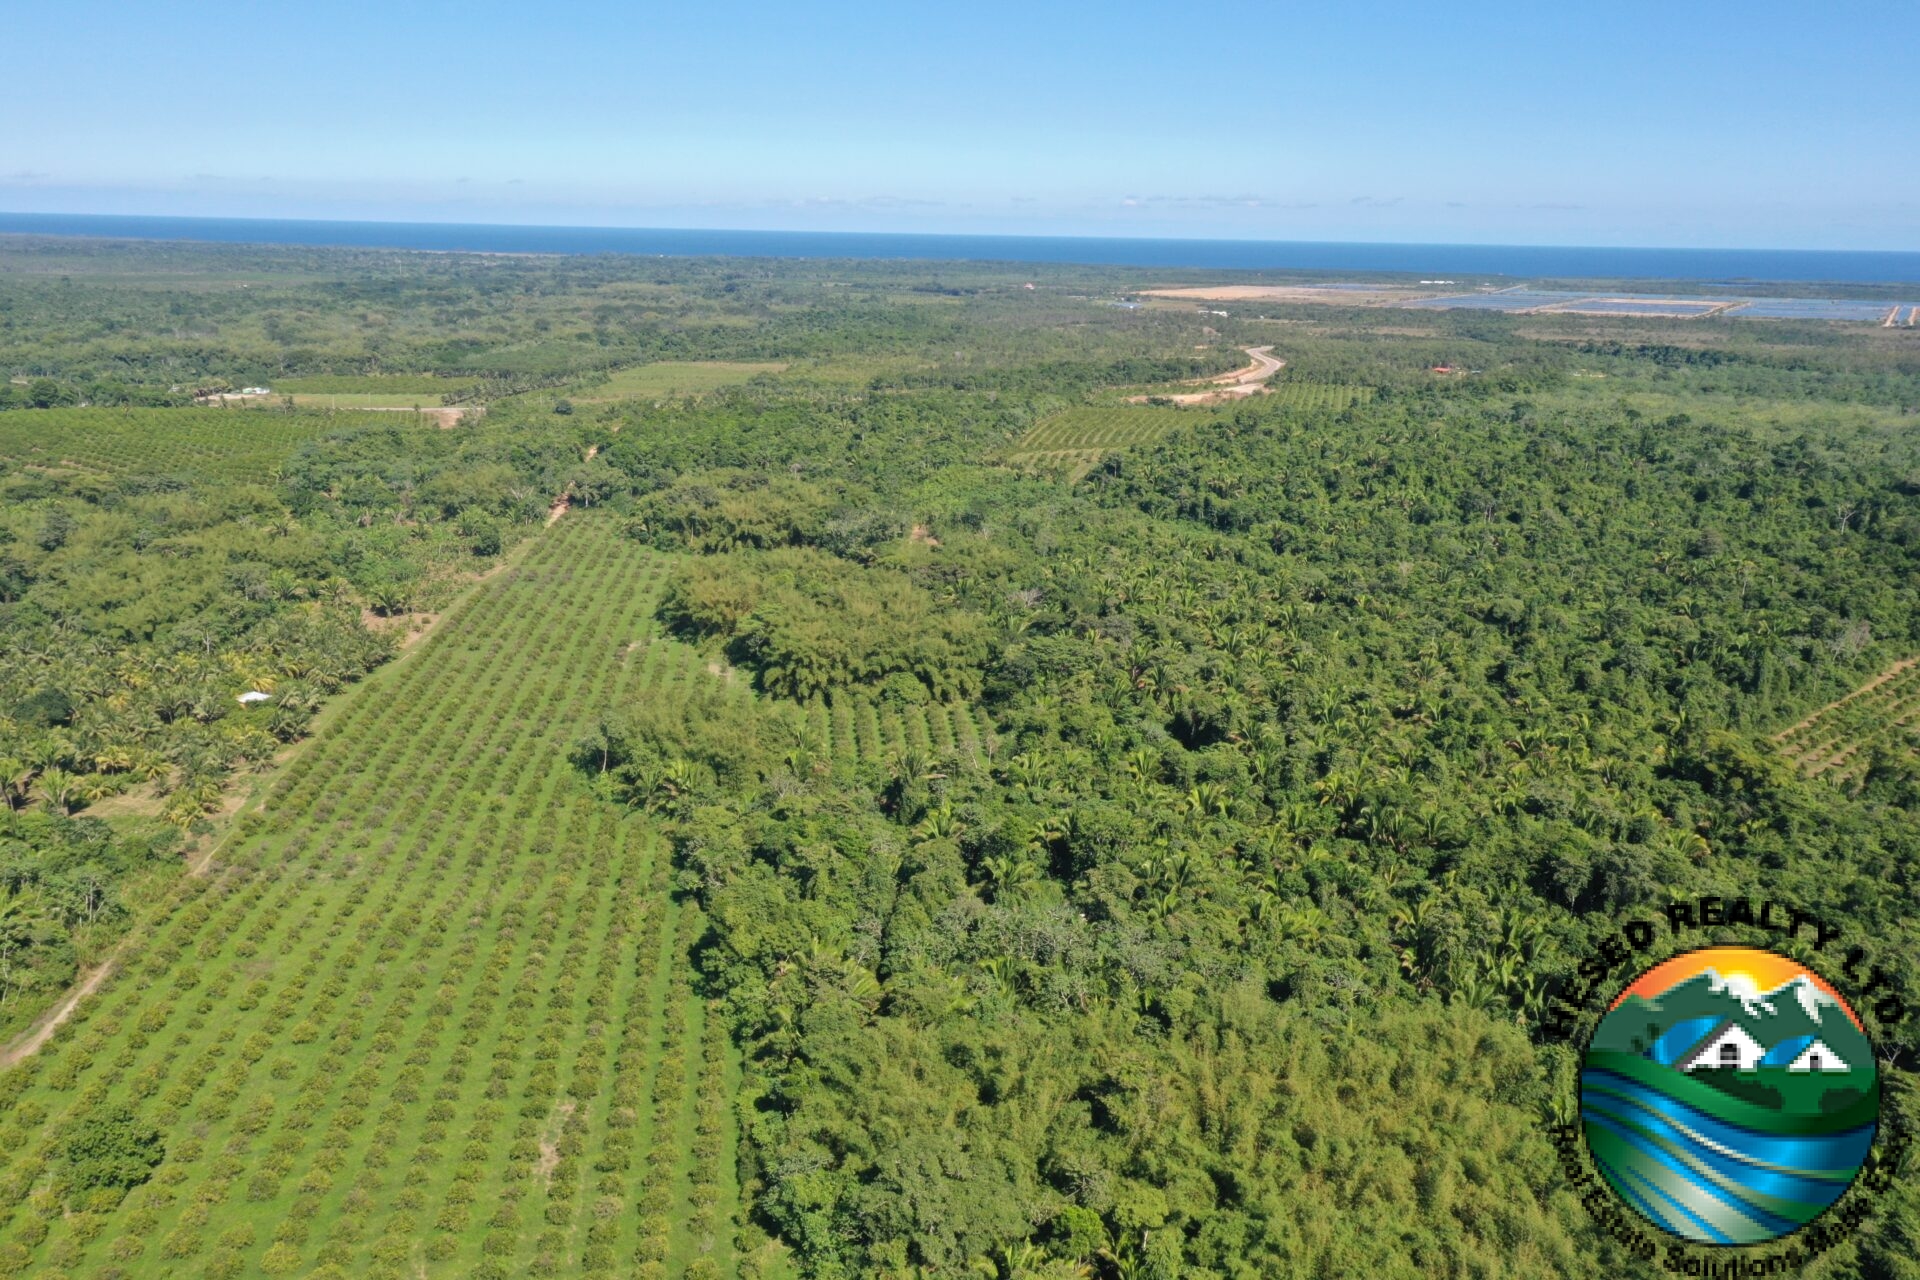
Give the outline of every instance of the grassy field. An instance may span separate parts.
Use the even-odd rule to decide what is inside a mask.
[[[1151,444],[1178,427],[1205,424],[1214,420],[1215,408],[1125,404],[1077,407],[1044,419],[1016,441],[1007,458],[1020,464],[1067,468],[1076,479],[1094,466],[1105,451]],[[1276,382],[1269,393],[1244,403],[1255,404],[1262,410],[1312,411],[1344,408],[1371,398],[1373,388],[1302,382]]]
[[[613,700],[669,696],[713,677],[695,651],[655,634],[654,597],[671,560],[619,536],[613,522],[575,514],[449,612],[426,642],[331,706],[317,734],[238,823],[205,877],[188,877],[163,911],[131,939],[114,974],[37,1055],[0,1079],[9,1104],[0,1133],[0,1272],[13,1275],[220,1276],[736,1275],[729,1043],[693,989],[686,951],[703,928],[696,909],[669,896],[667,848],[644,817],[594,797],[567,760],[568,743],[590,716]],[[104,1104],[128,1104],[163,1132],[168,1155],[156,1178],[117,1204],[64,1214],[42,1190],[55,1136],[70,1117]]]
[[[462,388],[464,384],[458,380],[441,378],[428,374],[383,374],[379,375],[331,375],[276,379],[270,389],[279,394],[353,395],[366,394],[387,397],[429,397],[428,402],[437,403],[439,396]]]
[[[321,413],[265,413],[213,408],[70,408],[0,415],[0,457],[30,465],[117,474],[183,475],[242,481],[264,477],[303,442],[341,429],[340,419]]]
[[[385,410],[440,407],[440,394],[366,392],[362,393],[293,393],[292,398],[297,407],[336,410],[368,409]]]
[[[1845,785],[1856,784],[1863,777],[1876,747],[1910,757],[1920,753],[1920,660],[1909,658],[1891,667],[1853,693],[1773,736],[1773,742],[1801,772]]]
[[[782,372],[787,366],[783,363],[714,361],[710,362],[659,362],[618,370],[606,381],[584,387],[580,397],[585,402],[596,402],[621,399],[664,399],[694,396],[722,388],[742,384],[761,374]]]

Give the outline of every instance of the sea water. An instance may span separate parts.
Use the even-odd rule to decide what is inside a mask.
[[[1495,275],[1517,278],[1870,283],[1920,282],[1920,253],[1881,251],[1758,250],[1413,244],[623,228],[0,213],[0,233],[320,246],[348,246],[503,253],[602,254],[1025,262],[1122,266],[1417,273],[1424,276]]]

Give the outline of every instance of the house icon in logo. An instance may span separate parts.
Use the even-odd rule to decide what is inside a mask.
[[[1843,1057],[1816,1035],[1791,1036],[1770,1047],[1761,1045],[1748,1030],[1732,1017],[1723,1019],[1690,1050],[1673,1063],[1678,1069],[1689,1071],[1731,1069],[1741,1071],[1754,1071],[1764,1067],[1782,1067],[1791,1072],[1849,1073],[1852,1069]]]

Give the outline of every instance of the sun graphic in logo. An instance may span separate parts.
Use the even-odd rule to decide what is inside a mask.
[[[1661,1229],[1690,1241],[1722,1245],[1760,1245],[1790,1235],[1816,1218],[1850,1186],[1868,1155],[1878,1126],[1880,1090],[1873,1050],[1847,1001],[1818,975],[1786,957],[1751,947],[1710,947],[1686,953],[1651,968],[1629,985],[1598,1024],[1583,1061],[1579,1107],[1587,1143],[1601,1175],[1624,1200]]]

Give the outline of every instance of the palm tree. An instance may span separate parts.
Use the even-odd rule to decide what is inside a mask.
[[[10,809],[17,809],[26,803],[27,796],[37,771],[35,767],[16,757],[0,757],[0,798],[4,799]]]
[[[981,866],[996,902],[1039,878],[1039,872],[1031,862],[1017,854],[992,855],[982,860]]]
[[[82,801],[81,781],[79,777],[63,769],[55,767],[44,770],[39,777],[39,786],[44,799],[50,807],[57,808],[62,814],[70,814]]]
[[[943,799],[939,805],[928,810],[913,830],[913,834],[918,840],[949,839],[958,833],[960,826],[956,819],[949,799]]]

